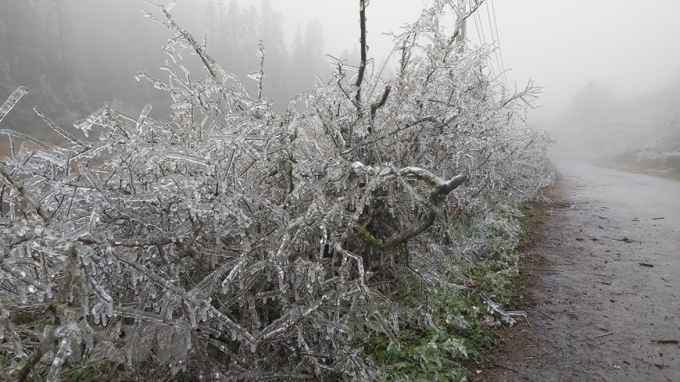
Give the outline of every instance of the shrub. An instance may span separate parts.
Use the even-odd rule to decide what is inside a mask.
[[[475,246],[475,239],[459,237],[450,229],[454,221],[483,226],[488,214],[510,198],[528,199],[552,179],[546,165],[546,137],[528,127],[523,116],[537,92],[533,86],[515,94],[487,74],[488,47],[471,49],[433,23],[447,10],[457,12],[461,21],[471,15],[450,1],[438,1],[394,39],[400,65],[396,80],[386,83],[366,56],[366,29],[362,22],[362,62],[357,69],[329,56],[336,75],[328,82],[292,101],[286,113],[277,113],[267,99],[249,96],[237,78],[223,71],[196,40],[175,23],[167,7],[157,7],[164,25],[177,34],[164,48],[173,61],[162,68],[169,78],[164,82],[141,72],[138,76],[171,95],[173,113],[165,120],[151,119],[148,104],[136,118],[107,106],[75,125],[85,136],[75,136],[35,111],[70,143],[51,148],[18,132],[3,130],[10,138],[12,155],[2,160],[2,242],[0,329],[3,339],[12,347],[1,350],[12,377],[42,372],[53,381],[68,367],[106,363],[140,379],[159,379],[178,374],[205,380],[263,380],[319,378],[375,379],[379,377],[360,345],[380,336],[386,346],[399,347],[399,313],[390,314],[388,295],[414,276],[449,293],[457,288],[448,281],[453,257]],[[182,52],[203,63],[207,74],[200,78],[183,71]],[[0,108],[0,120],[24,93],[22,87]],[[460,343],[442,343],[460,357]],[[264,72],[250,75],[264,87]],[[17,321],[24,313],[32,317],[29,323]],[[22,143],[17,151],[15,141],[32,142],[36,149]],[[416,350],[426,356],[429,342]],[[426,309],[418,321],[428,322]],[[363,19],[367,4],[360,0]]]

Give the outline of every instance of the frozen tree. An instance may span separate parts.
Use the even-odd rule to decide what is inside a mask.
[[[22,366],[12,377],[23,380],[31,371],[56,381],[64,367],[118,361],[137,379],[162,379],[181,373],[203,380],[376,379],[379,372],[362,353],[358,336],[387,335],[397,347],[398,311],[388,317],[389,299],[381,291],[404,282],[404,274],[416,274],[428,283],[443,282],[440,264],[451,256],[453,244],[462,240],[449,231],[450,220],[463,218],[492,226],[485,213],[509,198],[529,199],[551,179],[545,168],[545,137],[530,130],[522,117],[537,91],[531,87],[513,94],[487,72],[489,48],[471,49],[432,22],[446,12],[457,12],[459,23],[473,12],[439,0],[394,40],[401,66],[393,83],[384,83],[367,54],[365,15],[368,1],[361,0],[361,59],[359,68],[329,57],[336,73],[329,82],[291,102],[287,112],[277,113],[268,99],[249,95],[236,77],[222,70],[203,46],[173,20],[169,7],[158,6],[150,16],[176,34],[163,48],[169,57],[164,80],[141,73],[136,77],[171,95],[173,112],[165,121],[149,118],[150,104],[133,117],[107,105],[74,126],[83,133],[77,137],[52,122],[41,110],[34,111],[70,143],[53,148],[16,131],[0,130],[9,140],[11,154],[0,163],[2,215],[0,281],[0,334]],[[0,122],[27,90],[19,88],[0,109]],[[206,72],[190,75],[184,62],[198,59]],[[250,75],[262,89],[264,78],[260,70]],[[307,105],[303,113],[293,107],[301,100]],[[19,319],[28,313],[32,317],[29,325]],[[266,49],[261,49],[261,60],[267,61]]]
[[[291,57],[291,69],[292,85],[294,89],[298,90],[295,94],[313,89],[316,82],[316,75],[325,76],[328,72],[327,65],[324,60],[323,47],[323,28],[321,24],[318,20],[309,20],[303,32],[299,26],[293,44],[293,49]]]

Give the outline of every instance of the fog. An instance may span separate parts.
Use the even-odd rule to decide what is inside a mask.
[[[656,0],[648,2],[629,0],[577,0],[565,2],[533,0],[511,1],[493,1],[480,8],[486,43],[500,45],[510,85],[522,84],[532,77],[544,90],[540,108],[535,114],[538,118],[553,120],[565,111],[578,90],[591,81],[610,84],[617,97],[628,98],[660,89],[680,71],[680,51],[677,47],[680,34],[680,2],[672,0]],[[317,0],[288,0],[275,2],[274,6],[282,12],[288,22],[286,32],[292,35],[297,24],[303,25],[308,19],[317,18],[323,23],[328,52],[339,52],[358,41],[357,19],[358,5],[351,1]],[[390,51],[389,38],[380,34],[399,30],[400,26],[416,17],[428,0],[372,0],[369,9],[369,30],[372,53],[383,58]],[[495,9],[499,41],[492,40],[487,12],[490,5]],[[472,19],[468,31],[470,40],[477,45],[483,42]]]
[[[539,127],[553,131],[562,143],[573,141],[574,124],[591,125],[596,122],[575,109],[578,96],[596,88],[604,90],[607,106],[592,97],[585,101],[593,109],[611,108],[604,120],[633,119],[645,126],[662,127],[679,112],[672,94],[657,95],[673,87],[680,75],[680,54],[677,39],[680,34],[680,2],[673,0],[636,1],[630,0],[578,0],[559,2],[535,0],[509,1],[488,0],[468,22],[466,37],[472,45],[490,44],[496,48],[491,65],[511,89],[524,86],[532,78],[544,91],[529,119]],[[24,85],[40,91],[35,95],[37,104],[68,104],[69,112],[57,119],[67,125],[75,118],[91,111],[103,102],[117,102],[132,109],[143,102],[153,102],[161,112],[166,101],[148,85],[135,82],[133,76],[138,71],[156,72],[167,58],[159,48],[170,35],[161,27],[148,20],[140,10],[150,8],[143,0],[99,1],[71,0],[35,0],[31,1],[7,0],[0,18],[0,97],[6,97],[16,85]],[[173,13],[180,23],[197,36],[207,35],[208,51],[227,69],[242,77],[258,68],[257,41],[262,38],[267,52],[265,93],[282,109],[295,94],[314,87],[314,73],[324,78],[329,69],[324,55],[329,54],[356,62],[358,55],[358,2],[346,0],[280,0],[263,2],[252,0],[178,0]],[[367,10],[369,55],[379,63],[389,55],[393,47],[390,32],[399,33],[401,26],[415,19],[432,0],[372,0]],[[636,142],[650,132],[643,130],[629,134],[625,144],[616,145],[616,150]],[[642,102],[634,101],[640,97],[658,100]],[[637,109],[633,117],[630,108]]]
[[[654,326],[646,325],[649,308],[664,303],[661,292],[637,308],[639,321],[650,329],[630,341],[620,335],[629,323],[601,319],[592,302],[624,308],[654,289],[676,291],[669,281],[677,271],[667,265],[676,254],[680,184],[631,173],[636,171],[680,178],[680,0],[517,0],[0,0],[0,247],[4,253],[0,273],[0,380],[112,380],[462,380],[477,373],[479,356],[494,353],[496,332],[517,323],[523,332],[536,310],[518,312],[514,297],[527,241],[571,267],[566,281],[547,286],[523,280],[540,294],[576,283],[595,282],[594,296],[573,287],[591,324],[587,331],[573,325],[575,298],[562,316],[532,327],[556,326],[552,337],[578,354],[574,339],[585,346],[603,338],[585,360],[607,377],[633,370],[659,376],[658,368],[678,372],[677,358],[653,364],[650,357],[627,363],[616,351],[602,359],[605,340],[614,351],[622,338],[638,352],[674,342],[663,335],[660,309]],[[554,358],[540,369],[573,376],[579,363],[564,365],[565,351],[530,332],[523,345],[538,340]],[[525,268],[554,273],[550,255]],[[617,290],[636,290],[630,300],[611,300]],[[542,237],[526,241],[528,232],[544,224]]]

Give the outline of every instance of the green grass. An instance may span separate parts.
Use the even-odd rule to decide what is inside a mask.
[[[488,243],[473,261],[460,261],[450,281],[455,284],[464,284],[469,286],[468,290],[412,288],[408,294],[392,300],[399,310],[413,313],[400,318],[401,331],[397,335],[400,346],[395,346],[386,335],[374,336],[363,343],[365,355],[382,369],[384,381],[459,381],[474,375],[474,370],[482,363],[484,354],[498,343],[500,336],[498,315],[490,313],[481,294],[491,295],[494,302],[507,305],[516,297],[519,257],[519,250],[528,241],[532,227],[527,217],[535,213],[530,207],[522,208],[523,214],[518,214],[518,208],[512,208],[495,212],[499,219],[505,218],[511,227],[510,231],[501,229],[485,233],[488,237]],[[438,330],[416,319],[426,297],[427,292],[432,319]],[[466,235],[475,234],[469,225],[460,224],[454,229],[464,230]],[[419,285],[414,274],[411,285]]]

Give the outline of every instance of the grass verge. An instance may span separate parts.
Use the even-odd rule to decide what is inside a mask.
[[[658,169],[651,167],[638,165],[638,163],[632,160],[624,160],[621,159],[617,160],[600,160],[592,161],[591,164],[601,167],[627,172],[644,174],[647,175],[667,179],[680,180],[680,169],[676,168]]]
[[[522,205],[517,202],[510,206],[492,213],[491,222],[486,222],[484,231],[465,226],[465,235],[481,238],[486,243],[470,259],[457,258],[449,281],[453,284],[466,285],[466,289],[446,288],[415,288],[406,295],[391,299],[400,313],[401,329],[397,336],[400,346],[395,346],[387,336],[374,336],[363,344],[366,357],[381,369],[384,381],[465,381],[474,376],[484,360],[484,355],[497,344],[501,337],[500,328],[505,325],[502,314],[490,306],[489,301],[501,306],[509,306],[517,294],[520,253],[531,237],[536,209],[531,205]],[[419,321],[426,299],[431,316],[424,322]]]

